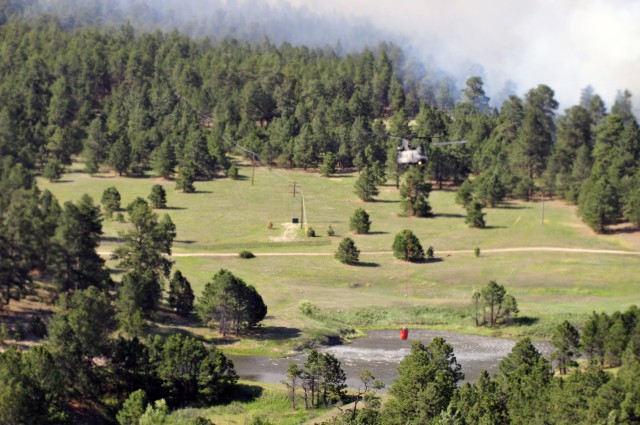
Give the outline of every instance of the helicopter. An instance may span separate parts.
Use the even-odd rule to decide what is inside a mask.
[[[397,149],[397,165],[418,165],[422,166],[426,165],[427,157],[425,147],[423,143],[418,144],[416,148],[410,148],[410,138],[427,139],[430,146],[441,146],[463,144],[468,142],[464,140],[441,142],[431,142],[432,137],[428,136],[427,137],[415,136],[390,136],[391,138],[395,138],[401,141]]]

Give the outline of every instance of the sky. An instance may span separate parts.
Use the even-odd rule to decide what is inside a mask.
[[[618,90],[629,89],[634,96],[632,100],[636,111],[640,105],[640,0],[630,0],[385,0],[266,0],[275,8],[284,3],[322,15],[350,18],[355,17],[367,19],[378,28],[395,33],[405,43],[400,46],[424,63],[432,63],[463,81],[472,74],[481,74],[487,94],[496,95],[503,90],[507,81],[515,83],[516,94],[523,96],[525,92],[539,84],[546,84],[554,90],[562,110],[578,103],[581,90],[589,85],[611,106]]]

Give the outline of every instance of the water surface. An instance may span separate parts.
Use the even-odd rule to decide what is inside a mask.
[[[422,341],[426,346],[434,337],[441,336],[452,346],[458,363],[462,365],[462,371],[465,375],[465,382],[476,382],[482,370],[487,370],[492,375],[498,372],[498,362],[512,350],[516,340],[429,330],[410,330],[408,339],[404,341],[400,340],[398,331],[369,331],[367,337],[356,339],[350,344],[321,348],[321,352],[329,352],[341,361],[341,365],[347,377],[347,385],[352,388],[362,386],[357,376],[361,370],[368,369],[388,387],[398,376],[397,365],[410,351],[412,341],[417,340]],[[257,356],[230,356],[233,360],[240,378],[259,382],[278,383],[285,379],[287,367],[293,362],[302,366],[306,359],[306,353],[291,357],[275,359]],[[548,359],[554,348],[550,343],[536,341],[535,346]]]

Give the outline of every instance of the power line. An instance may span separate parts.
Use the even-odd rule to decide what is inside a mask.
[[[237,141],[231,140],[227,135],[222,135],[222,140],[233,148],[241,151],[246,154],[249,154],[252,161],[252,175],[251,184],[254,185],[256,163],[263,166],[268,166],[268,164],[264,164],[261,162],[258,154],[243,146]],[[303,191],[300,185],[288,178],[277,173],[274,173],[275,176],[283,180],[288,184],[293,184],[294,210],[295,208],[296,186],[297,187],[302,199],[301,210],[301,228],[304,223],[305,228],[308,227],[306,215],[306,208]],[[196,108],[185,98],[175,91],[167,78],[163,74],[159,74],[165,81],[179,101],[184,101],[191,110],[196,113],[201,120],[206,119],[212,119],[211,115],[202,113]],[[272,171],[271,167],[267,168]]]

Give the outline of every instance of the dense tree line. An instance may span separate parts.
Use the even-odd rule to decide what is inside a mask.
[[[640,325],[638,311],[635,306],[623,313],[617,312],[611,315],[596,312],[582,330],[582,346],[590,360],[582,367],[573,369],[567,377],[554,377],[551,362],[543,357],[529,338],[520,339],[508,355],[500,361],[498,373],[492,377],[484,370],[476,382],[459,385],[464,376],[450,344],[440,338],[435,338],[427,346],[417,340],[412,344],[410,353],[398,364],[399,377],[388,390],[392,397],[380,412],[377,404],[366,405],[358,411],[349,411],[325,423],[378,424],[426,424],[449,425],[484,424],[630,424],[640,422],[639,398],[640,352],[637,347]],[[572,349],[571,344],[559,343],[562,338],[577,342],[577,332],[571,325],[563,324],[558,327],[554,341],[556,352],[553,357],[561,373],[566,364],[560,358]],[[615,347],[616,361],[609,361],[608,366],[621,366],[617,373],[608,373],[601,369],[607,350],[604,346]],[[298,368],[291,367],[289,377],[289,387],[292,391],[291,380]],[[602,344],[602,348],[594,348],[593,335]]]
[[[0,422],[8,424],[29,423],[64,423],[74,417],[70,403],[76,399],[101,405],[106,398],[113,397],[121,403],[133,392],[140,390],[151,400],[165,399],[170,406],[179,406],[218,403],[237,380],[232,362],[213,346],[207,347],[199,340],[177,334],[165,338],[158,336],[140,340],[136,337],[126,338],[112,333],[116,328],[116,315],[111,301],[105,293],[92,286],[61,298],[59,312],[55,314],[49,325],[49,334],[43,345],[21,352],[12,346],[0,355]]]
[[[42,172],[54,180],[75,155],[83,155],[90,173],[106,165],[119,174],[139,174],[151,170],[164,177],[176,176],[179,188],[187,192],[195,190],[192,183],[224,173],[230,165],[225,155],[238,141],[246,149],[257,153],[262,163],[305,168],[323,166],[323,173],[331,174],[336,166],[363,169],[356,192],[365,200],[372,200],[384,178],[397,176],[396,143],[388,134],[426,136],[429,166],[427,175],[441,187],[444,181],[461,182],[472,175],[471,197],[491,207],[506,196],[529,198],[539,191],[579,203],[581,216],[595,230],[602,231],[622,217],[638,225],[638,161],[640,154],[640,128],[631,110],[631,93],[624,91],[608,113],[601,98],[586,88],[580,105],[572,106],[559,116],[553,90],[543,84],[529,90],[522,99],[512,94],[497,110],[489,108],[481,77],[469,77],[457,103],[452,88],[449,96],[433,96],[433,88],[402,72],[402,52],[396,47],[388,45],[341,56],[332,50],[269,44],[249,45],[232,40],[193,40],[179,33],[136,33],[129,24],[116,29],[85,29],[65,30],[57,20],[44,16],[32,21],[9,20],[0,27],[2,55],[0,62],[0,154],[26,169]],[[422,192],[428,195],[429,187],[418,175],[402,187],[406,210],[422,216],[431,214]],[[467,145],[435,147],[429,141],[468,139]],[[379,120],[391,115],[387,126]]]

